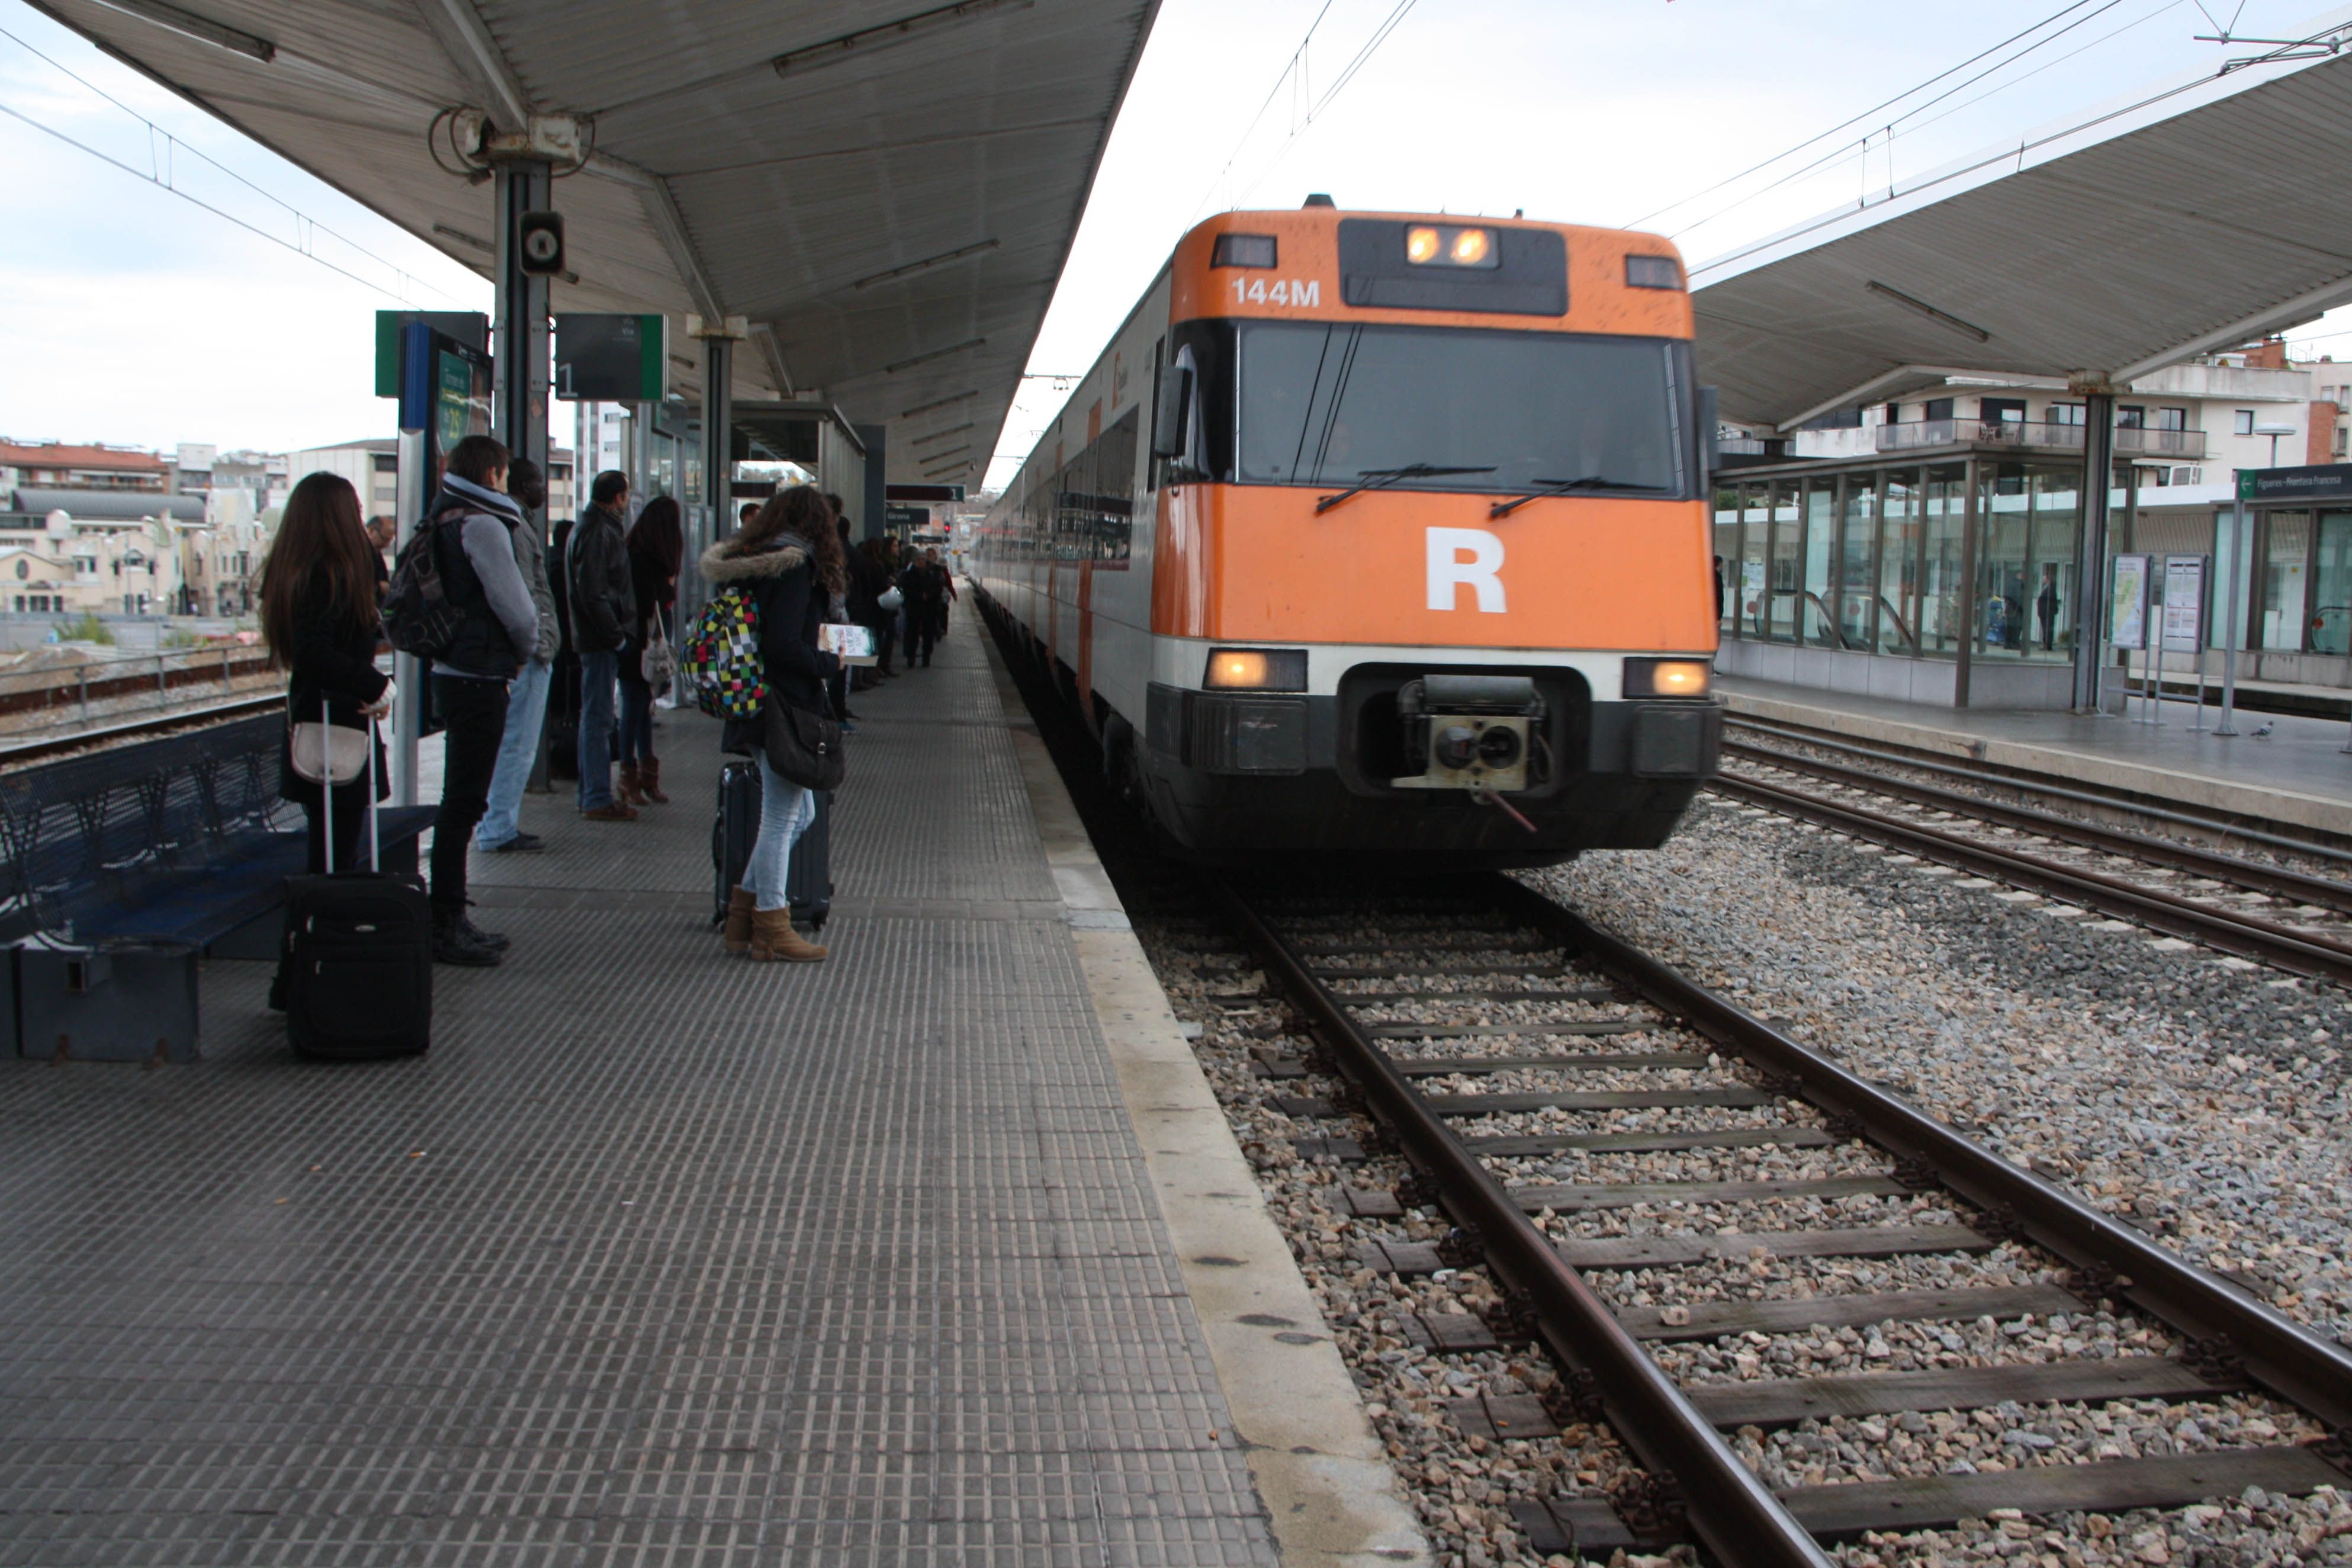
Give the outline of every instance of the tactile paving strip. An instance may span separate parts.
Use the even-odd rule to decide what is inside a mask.
[[[516,939],[508,968],[437,973],[436,1047],[427,1062],[330,1070],[290,1060],[255,965],[214,964],[205,975],[205,1062],[173,1069],[8,1063],[0,1088],[0,1564],[1272,1563],[1274,1552],[1102,1048],[1005,731],[968,623],[934,665],[868,696],[835,820],[834,960],[813,967],[723,960],[704,918],[716,727],[671,713],[660,732],[672,805],[618,828],[580,824],[564,796],[529,798],[524,820],[555,847],[541,856],[476,857],[481,919]]]

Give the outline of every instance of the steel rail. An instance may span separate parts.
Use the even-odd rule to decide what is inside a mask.
[[[2051,895],[2296,973],[2352,986],[2352,945],[2261,918],[2214,908],[2171,893],[2138,887],[2120,879],[2031,856],[1744,778],[1717,774],[1708,785],[1720,793],[1965,870]]]
[[[1726,713],[1726,724],[1828,750],[1836,751],[1914,769],[2130,814],[2148,819],[2171,823],[2293,853],[2352,866],[2352,851],[2148,805],[2122,795],[2105,795],[2057,784],[2026,775],[1994,771],[1990,764],[1969,766],[1866,746],[1823,732],[1747,716]]]
[[[1746,760],[2062,840],[2084,847],[2166,865],[2252,890],[2318,904],[2352,914],[2352,885],[2332,880],[2058,815],[1829,763],[1727,740],[1723,750]]]
[[[1508,1194],[1402,1075],[1290,945],[1230,886],[1217,889],[1234,922],[1246,934],[1268,970],[1317,1023],[1345,1073],[1416,1166],[1437,1183],[1445,1208],[1484,1250],[1494,1269],[1531,1300],[1539,1333],[1567,1364],[1591,1373],[1617,1433],[1656,1478],[1673,1479],[1693,1532],[1729,1568],[1826,1568],[1830,1559],[1769,1488],[1744,1464]]]
[[[116,741],[157,732],[232,721],[284,706],[284,693],[274,691],[201,708],[155,713],[121,723],[86,729],[61,735],[43,735],[20,744],[8,744],[6,736],[0,736],[0,770]]]
[[[1863,1135],[1899,1160],[1923,1161],[1948,1188],[2097,1279],[2193,1341],[2219,1345],[2240,1360],[2252,1380],[2337,1428],[2352,1425],[2352,1356],[2235,1286],[2176,1257],[2143,1235],[1818,1054],[1636,948],[1511,879],[1496,876],[1506,908],[1615,971],[1650,1001],[1784,1082],[1820,1110],[1858,1126]]]

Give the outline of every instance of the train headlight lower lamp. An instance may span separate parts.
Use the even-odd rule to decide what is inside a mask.
[[[1305,649],[1213,648],[1209,655],[1203,684],[1211,689],[1302,692],[1307,689],[1307,657]]]
[[[1711,689],[1711,667],[1707,661],[1697,659],[1628,659],[1624,665],[1623,695],[1628,700],[1656,698],[1706,698]]]

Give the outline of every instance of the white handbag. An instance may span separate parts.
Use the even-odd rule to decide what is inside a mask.
[[[372,760],[372,734],[370,730],[354,730],[328,723],[326,702],[322,700],[320,722],[293,722],[289,739],[289,762],[296,774],[308,782],[335,785],[346,784],[359,778]]]

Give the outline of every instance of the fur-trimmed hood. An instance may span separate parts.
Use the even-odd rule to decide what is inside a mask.
[[[721,541],[706,551],[699,559],[699,569],[706,582],[722,584],[782,576],[810,560],[809,552],[800,542],[785,538],[761,549],[742,553],[735,539]]]

